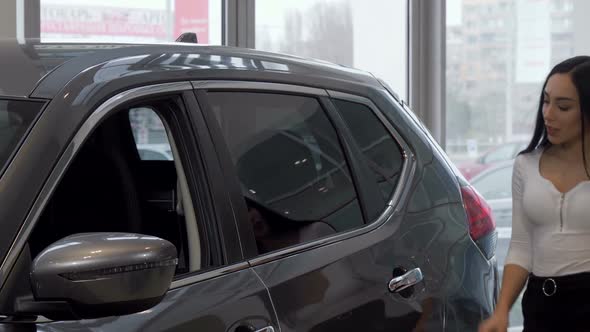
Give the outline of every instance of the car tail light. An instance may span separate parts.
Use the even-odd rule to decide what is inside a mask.
[[[495,231],[496,225],[492,215],[491,209],[487,203],[479,193],[472,186],[463,186],[461,189],[464,207],[467,215],[469,231],[471,237],[485,254],[487,258],[491,258],[495,252],[497,238],[497,234]]]

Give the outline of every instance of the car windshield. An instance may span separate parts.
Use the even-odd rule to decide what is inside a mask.
[[[43,106],[44,103],[19,100],[14,100],[0,99],[0,176],[3,174],[4,170],[13,154]]]

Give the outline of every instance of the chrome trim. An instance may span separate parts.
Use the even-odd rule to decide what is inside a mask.
[[[395,140],[401,148],[405,159],[400,174],[399,184],[407,183],[408,177],[411,181],[415,172],[415,155],[407,143],[395,129],[390,122],[374,103],[370,99],[363,97],[337,91],[328,90],[327,92],[330,98],[345,100],[361,104],[367,106],[378,118]],[[398,185],[388,203],[388,205],[395,207],[404,195],[404,188],[407,186]]]
[[[388,288],[390,292],[394,292],[396,293],[415,285],[423,280],[423,275],[420,268],[416,268],[407,272],[401,276],[396,277],[390,280],[389,285],[388,283]]]
[[[378,228],[383,224],[394,214],[400,211],[403,206],[399,203],[404,201],[411,189],[410,182],[414,177],[416,170],[416,161],[415,156],[409,146],[395,130],[389,121],[378,109],[372,101],[366,98],[354,95],[328,90],[327,93],[329,97],[357,102],[370,108],[381,121],[400,146],[405,159],[400,174],[398,184],[385,209],[377,219],[361,228],[337,234],[337,235],[317,240],[256,257],[250,260],[251,267],[263,264],[289,256],[304,251],[310,250],[330,244],[338,242],[370,232]]]
[[[290,247],[256,257],[249,260],[251,266],[253,267],[290,256],[294,254],[318,248],[330,244],[343,241],[355,237],[368,233],[378,228],[390,218],[394,211],[393,207],[387,205],[383,213],[373,222],[364,227],[346,232],[339,233],[333,236],[322,238],[296,246]]]
[[[217,269],[194,275],[185,277],[178,280],[174,280],[171,284],[169,290],[173,290],[182,287],[199,282],[218,277],[228,274],[247,269],[249,268],[248,262],[242,262],[227,266],[221,267]]]
[[[275,331],[274,327],[270,326],[269,326],[262,328],[255,331],[256,332],[275,332]]]
[[[321,96],[327,98],[328,94],[325,89],[314,88],[303,86],[289,84],[264,82],[246,81],[192,81],[191,83],[195,89],[221,89],[244,90],[257,90],[275,92],[282,92]]]
[[[92,131],[101,121],[105,117],[122,104],[131,100],[149,95],[173,92],[178,92],[192,90],[192,84],[185,82],[166,83],[153,85],[131,89],[120,93],[110,98],[97,108],[82,125],[63,153],[56,165],[51,172],[46,182],[43,186],[30,211],[26,218],[0,267],[0,290],[4,286],[10,270],[14,264],[33,228],[62,177],[78,151]]]

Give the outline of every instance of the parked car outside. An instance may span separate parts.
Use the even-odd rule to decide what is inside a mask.
[[[409,109],[386,85],[369,73],[326,63],[247,49],[195,45],[53,44],[0,42],[5,59],[0,66],[0,156],[0,331],[164,331],[395,331],[429,330],[472,331],[493,312],[497,295],[496,233],[494,221],[481,196],[471,187]],[[141,158],[141,145],[153,138],[170,147],[170,161]]]
[[[485,199],[490,206],[494,215],[496,223],[498,227],[511,227],[512,221],[512,192],[511,190],[514,159],[496,163],[472,178],[470,182]]]
[[[137,144],[138,153],[141,160],[173,160],[172,152],[170,148],[169,144],[149,144],[145,143],[143,144]]]
[[[463,175],[467,180],[471,180],[475,176],[490,167],[497,163],[512,160],[515,158],[518,153],[525,149],[528,143],[527,141],[514,141],[510,142],[504,143],[490,149],[478,157],[474,160],[467,161],[459,163],[457,166]]]

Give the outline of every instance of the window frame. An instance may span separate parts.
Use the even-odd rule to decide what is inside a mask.
[[[0,161],[0,179],[4,174],[4,173],[12,161],[14,157],[17,153],[30,132],[37,121],[43,113],[48,103],[47,101],[43,100],[35,100],[26,98],[10,97],[1,97],[0,101],[17,101],[25,102],[38,103],[39,107],[37,113],[24,131],[7,156],[4,162]]]
[[[399,149],[402,159],[402,166],[399,171],[400,177],[391,194],[386,199],[385,206],[391,205],[397,188],[400,184],[404,166],[408,157],[408,148],[401,144],[401,137],[395,133],[395,131],[388,121],[371,101],[363,97],[332,91],[327,91],[330,95],[329,104],[334,116],[338,118],[344,131],[347,131],[347,138],[356,151],[354,156],[355,162],[361,164],[360,169],[362,169],[364,178],[367,186],[375,187],[371,190],[379,192],[379,198],[373,197],[372,202],[376,202],[380,198],[383,199],[379,185],[374,177],[374,173],[369,167],[365,161],[367,157],[356,141],[349,128],[347,123],[342,117],[334,101],[338,100],[352,103],[367,107],[375,116],[378,122],[382,124],[385,131],[393,140]],[[373,208],[379,213],[383,210],[383,206],[374,206]]]
[[[412,178],[415,167],[415,160],[409,148],[385,117],[369,99],[355,95],[322,89],[291,84],[247,81],[192,81],[197,98],[210,131],[227,181],[241,242],[244,246],[244,254],[252,267],[261,264],[297,253],[354,237],[376,229],[394,213],[394,207],[408,191],[405,185]],[[214,114],[208,104],[207,91],[269,93],[309,97],[317,99],[335,130],[342,146],[342,152],[350,170],[359,203],[365,219],[364,226],[350,230],[337,233],[331,236],[299,244],[272,252],[259,255],[256,248],[254,234],[251,226],[247,221],[247,208],[239,186],[239,181],[229,151]],[[338,113],[330,98],[341,99],[362,104],[370,108],[377,116],[400,147],[405,158],[398,183],[390,200],[385,203],[385,209],[382,205],[376,208],[374,202],[371,198],[377,197],[383,199],[376,182],[366,180],[374,175],[371,170],[357,161],[364,157],[360,149],[353,140],[348,128]]]
[[[401,193],[400,187],[404,184],[410,170],[414,166],[415,158],[410,146],[404,138],[398,132],[393,125],[376,105],[373,101],[365,97],[337,91],[328,90],[328,93],[331,99],[337,99],[360,104],[369,108],[383,125],[388,133],[394,140],[400,149],[402,156],[404,159],[398,182],[388,202],[389,206],[395,206]],[[400,105],[396,105],[396,109],[403,110],[402,104],[400,101]],[[417,124],[418,129],[424,127]],[[366,157],[361,152],[362,159]],[[393,98],[392,102],[399,102]],[[333,105],[334,109],[337,106]]]

